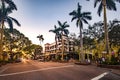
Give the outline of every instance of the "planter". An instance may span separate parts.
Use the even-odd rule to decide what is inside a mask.
[[[58,61],[61,63],[68,63],[68,61],[64,61],[66,60],[62,61]]]
[[[92,63],[80,62],[75,62],[75,64],[80,65],[90,65]]]
[[[107,68],[116,69],[120,70],[120,65],[111,65],[101,64],[97,64],[98,67]]]

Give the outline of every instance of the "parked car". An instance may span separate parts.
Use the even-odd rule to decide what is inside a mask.
[[[22,62],[22,58],[18,58],[18,60],[17,58],[15,62]]]

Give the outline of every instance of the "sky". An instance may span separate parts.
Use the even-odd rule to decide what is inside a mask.
[[[18,10],[13,12],[11,15],[11,16],[15,18],[20,22],[21,26],[22,27],[19,27],[14,24],[14,28],[15,28],[27,36],[32,42],[32,43],[36,44],[40,44],[40,42],[38,38],[36,37],[40,34],[42,34],[44,38],[44,40],[43,44],[48,43],[53,43],[54,41],[54,37],[55,35],[51,32],[49,32],[50,29],[54,29],[54,25],[58,26],[59,27],[57,22],[58,20],[62,22],[62,23],[66,21],[71,26],[68,29],[70,33],[76,33],[77,35],[79,34],[79,30],[76,26],[75,21],[71,22],[71,20],[72,16],[69,16],[69,13],[77,9],[77,3],[79,2],[82,7],[82,11],[87,12],[91,12],[92,18],[92,20],[88,22],[91,24],[92,24],[99,21],[103,21],[103,16],[102,14],[100,18],[97,14],[97,8],[94,8],[94,4],[93,6],[94,0],[89,1],[91,2],[84,0],[13,0],[17,6]],[[107,14],[108,20],[112,20],[116,18],[120,20],[120,10],[119,8],[116,12],[112,11],[107,11]],[[117,8],[120,7],[120,4],[117,4]],[[87,25],[84,25],[84,28],[87,28]]]

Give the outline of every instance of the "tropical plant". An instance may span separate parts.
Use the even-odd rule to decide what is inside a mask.
[[[61,30],[59,30],[62,42],[62,61],[64,61],[64,38],[68,36],[69,32],[69,30],[65,28],[69,27],[69,24],[68,26],[67,22],[62,23],[59,21],[58,20],[59,29]]]
[[[36,37],[39,39],[40,43],[41,46],[41,42],[45,41],[44,40],[43,35],[40,35]]]
[[[56,39],[58,39],[60,34],[59,31],[60,29],[55,26],[57,25],[54,25],[54,29],[50,30],[49,31],[49,32],[53,32],[55,35],[55,39],[56,47],[55,45],[56,49],[55,51],[56,55],[56,61],[58,59],[57,48],[58,47],[57,42],[58,40]]]
[[[94,0],[94,7],[96,7],[98,3],[100,3],[98,9],[97,13],[98,13],[99,16],[101,16],[102,8],[103,10],[104,20],[104,24],[105,38],[106,52],[109,53],[109,42],[108,31],[107,22],[107,18],[106,9],[111,10],[117,11],[115,10],[117,10],[116,7],[116,3],[114,2],[119,2],[120,4],[120,0]]]
[[[13,1],[11,0],[0,0],[1,4],[0,13],[0,27],[1,25],[0,34],[1,32],[0,41],[0,56],[2,54],[3,40],[3,35],[4,33],[3,29],[5,24],[3,23],[7,22],[9,26],[11,31],[13,30],[13,22],[11,21],[14,21],[19,27],[20,25],[20,24],[16,19],[9,16],[10,12],[11,14],[13,10],[17,10],[17,8]],[[6,6],[6,4],[7,4],[7,5]]]
[[[83,24],[83,23],[88,24],[88,21],[86,20],[91,20],[92,18],[91,17],[91,13],[89,12],[82,12],[81,9],[82,11],[82,6],[79,5],[79,4],[78,2],[78,7],[77,10],[75,10],[69,13],[69,15],[73,17],[71,21],[76,20],[78,20],[76,22],[76,26],[79,27],[80,31],[80,48],[81,54],[82,58],[81,56],[81,61],[84,61],[83,46],[82,34]],[[80,60],[80,53],[79,55],[79,62]]]

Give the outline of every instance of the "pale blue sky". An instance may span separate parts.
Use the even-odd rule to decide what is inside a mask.
[[[21,23],[21,27],[17,27],[15,24],[14,28],[16,28],[26,35],[33,43],[38,44],[39,44],[39,40],[35,37],[39,35],[39,34],[43,34],[44,38],[45,38],[44,43],[50,43],[54,42],[54,34],[49,32],[49,30],[54,28],[53,26],[58,24],[57,22],[59,19],[62,23],[63,22],[67,21],[70,26],[70,28],[68,28],[70,32],[73,32],[77,34],[79,33],[79,29],[76,27],[75,22],[71,22],[71,16],[69,16],[69,13],[75,9],[77,9],[77,3],[79,2],[82,7],[82,11],[88,11],[92,12],[92,20],[88,22],[91,24],[94,24],[92,23],[97,22],[103,20],[103,16],[99,17],[97,14],[97,8],[94,8],[93,3],[94,0],[90,2],[88,2],[84,0],[14,0],[18,8],[18,11],[12,12],[14,13],[10,15],[14,17]],[[120,11],[118,8],[117,12],[113,12],[107,11],[108,16],[108,20],[111,20],[115,18],[120,19],[119,13],[120,15]],[[116,6],[119,7],[120,7],[120,4]],[[87,25],[84,25],[84,27],[87,27]]]

